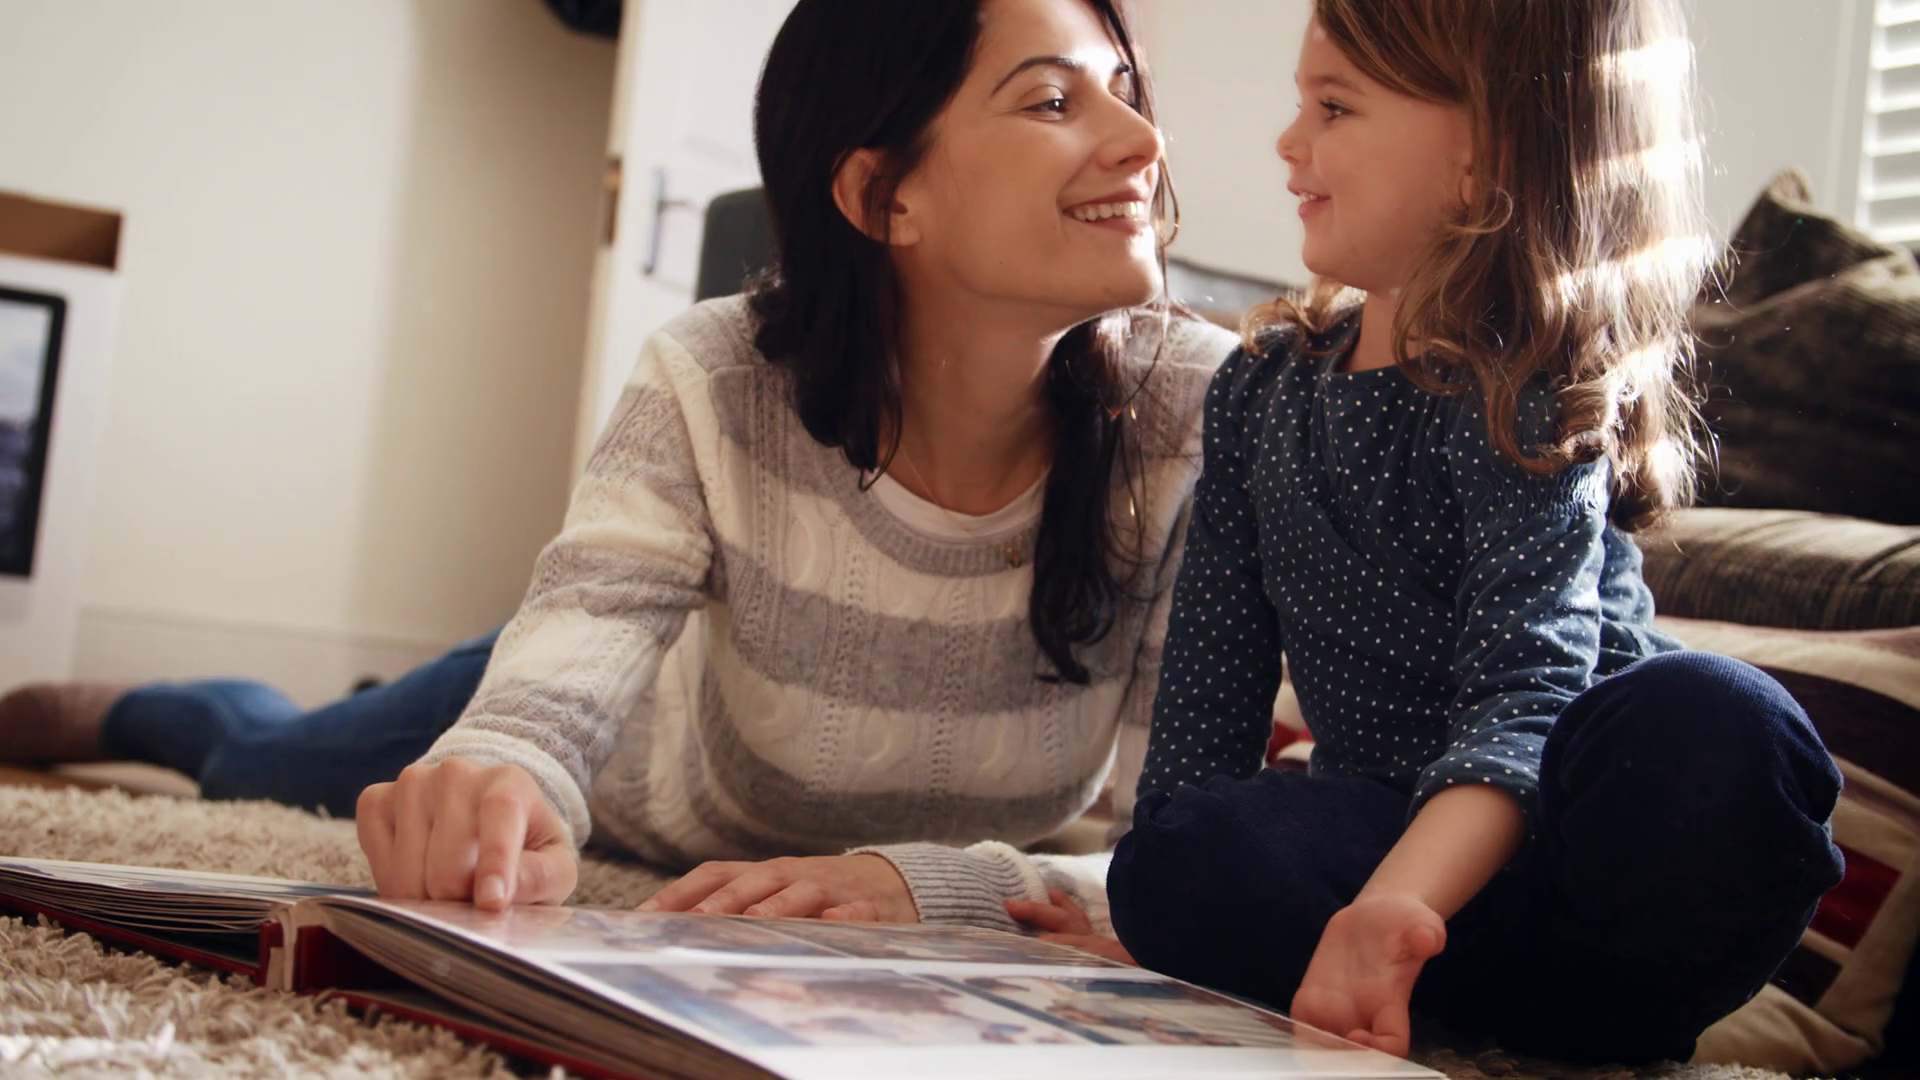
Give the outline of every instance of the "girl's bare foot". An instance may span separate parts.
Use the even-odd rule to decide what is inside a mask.
[[[99,760],[102,756],[101,727],[108,710],[132,687],[121,684],[76,682],[28,684],[0,697],[0,762],[28,765],[41,765]]]

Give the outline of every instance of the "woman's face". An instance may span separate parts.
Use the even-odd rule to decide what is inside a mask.
[[[921,165],[899,185],[892,224],[895,256],[911,299],[914,289],[954,289],[977,299],[1021,304],[1051,313],[1065,327],[1112,309],[1143,304],[1159,293],[1158,243],[1150,211],[1164,149],[1159,133],[1136,109],[1134,76],[1099,14],[1082,0],[986,0],[974,64],[956,95],[928,132],[929,149]]]
[[[1345,56],[1316,19],[1310,23],[1295,77],[1301,97],[1300,112],[1278,140],[1278,152],[1289,168],[1289,191],[1298,196],[1305,235],[1302,261],[1314,273],[1371,293],[1388,293],[1401,287],[1464,209],[1472,158],[1471,132],[1465,108],[1427,102],[1392,91],[1366,75]]]

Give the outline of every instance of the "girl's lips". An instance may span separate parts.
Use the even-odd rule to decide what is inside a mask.
[[[1325,196],[1303,198],[1298,208],[1299,216],[1304,219],[1324,211],[1330,202],[1330,198]]]

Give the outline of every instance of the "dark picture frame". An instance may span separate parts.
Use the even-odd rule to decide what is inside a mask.
[[[0,576],[30,577],[33,573],[67,308],[64,297],[0,285]]]

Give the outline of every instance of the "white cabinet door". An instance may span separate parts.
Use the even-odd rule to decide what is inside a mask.
[[[575,454],[576,475],[611,411],[648,335],[692,304],[705,203],[716,194],[759,185],[752,135],[752,103],[764,57],[794,0],[627,0],[621,33],[608,166],[610,184],[618,182],[611,235],[598,254]]]

